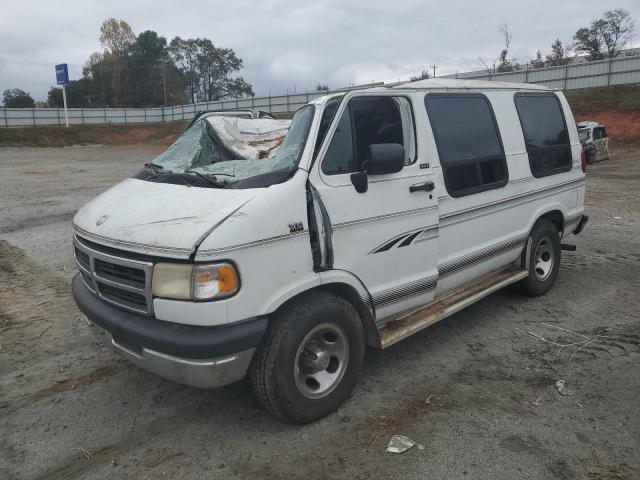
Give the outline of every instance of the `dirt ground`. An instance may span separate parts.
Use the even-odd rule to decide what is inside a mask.
[[[222,478],[315,478],[625,479],[640,478],[640,372],[640,153],[618,152],[617,158],[589,168],[587,202],[591,220],[583,234],[575,238],[577,252],[563,252],[560,274],[554,289],[543,298],[529,299],[504,290],[385,351],[368,351],[363,378],[349,401],[338,412],[314,424],[302,427],[280,424],[259,408],[246,381],[219,390],[203,391],[171,383],[120,360],[101,337],[93,337],[70,296],[69,281],[73,273],[70,219],[81,205],[112,184],[131,175],[158,147],[86,147],[53,149],[0,148],[0,479]],[[399,455],[384,452],[393,434],[405,434],[423,446]],[[565,380],[565,396],[556,387],[557,380]]]

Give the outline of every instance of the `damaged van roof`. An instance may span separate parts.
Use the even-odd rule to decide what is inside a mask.
[[[553,90],[548,87],[541,85],[527,83],[505,82],[499,81],[477,80],[454,79],[446,78],[435,78],[423,80],[403,83],[389,88],[401,89],[424,90],[447,90],[451,89],[486,90],[541,90],[546,91]]]
[[[289,128],[290,120],[264,119],[249,119],[237,117],[209,116],[204,119],[213,129],[221,142],[228,149],[240,159],[255,159],[267,157],[281,144]]]

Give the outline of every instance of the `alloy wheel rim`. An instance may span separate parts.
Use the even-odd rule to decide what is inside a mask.
[[[296,386],[299,392],[307,398],[316,399],[324,397],[331,393],[341,381],[347,367],[349,355],[349,346],[347,336],[341,327],[333,323],[323,323],[315,327],[305,336],[296,353],[294,368],[294,377]]]

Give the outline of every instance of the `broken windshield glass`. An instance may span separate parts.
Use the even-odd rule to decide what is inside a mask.
[[[151,162],[155,167],[162,167],[157,173],[190,174],[215,178],[219,176],[227,186],[249,178],[267,174],[283,173],[272,178],[285,180],[297,166],[305,144],[315,108],[309,105],[302,108],[296,113],[291,121],[270,119],[247,119],[217,116],[205,117],[192,124],[170,147]]]

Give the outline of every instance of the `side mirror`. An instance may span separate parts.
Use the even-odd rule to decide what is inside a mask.
[[[350,178],[352,183],[358,193],[366,193],[368,189],[368,176],[366,171],[361,171],[350,174]]]
[[[404,146],[393,143],[387,143],[385,144],[373,144],[369,145],[367,158],[362,165],[362,170],[351,174],[350,179],[355,188],[358,193],[365,193],[368,189],[368,174],[375,175],[380,175],[400,172],[404,166],[405,158]]]
[[[404,166],[405,158],[405,151],[403,145],[394,143],[386,143],[384,144],[373,144],[368,146],[368,155],[363,168],[368,174],[375,175],[382,175],[400,172]]]

